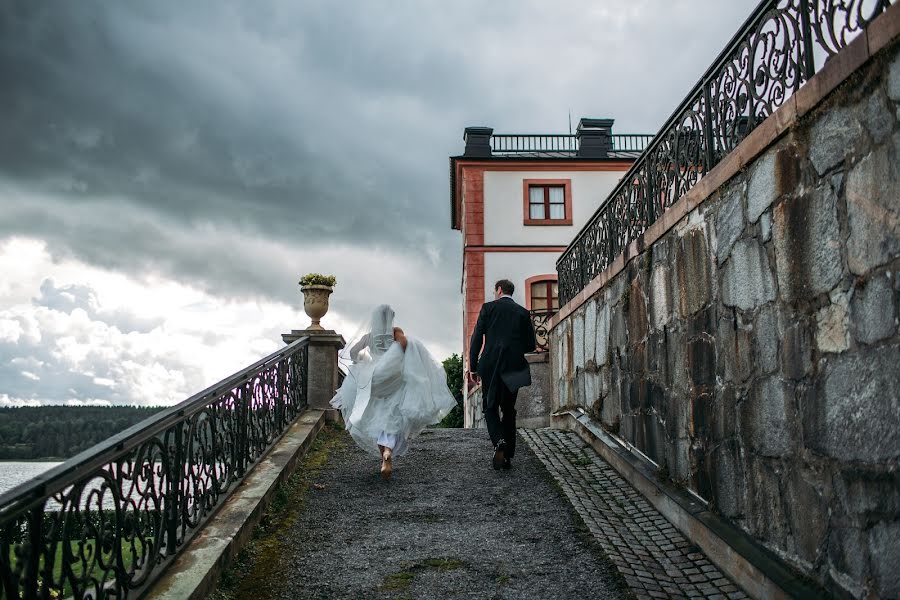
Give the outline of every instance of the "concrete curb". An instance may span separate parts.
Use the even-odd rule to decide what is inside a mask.
[[[222,573],[248,541],[269,504],[277,486],[291,475],[327,420],[327,411],[305,410],[284,435],[236,488],[202,530],[193,538],[143,597],[155,600],[180,600],[202,598],[214,590]]]
[[[743,532],[706,508],[705,504],[685,490],[659,480],[650,464],[642,460],[605,431],[585,414],[574,410],[553,414],[553,427],[574,432],[584,441],[592,446],[596,452],[640,493],[689,540],[698,546],[718,568],[731,578],[751,597],[759,599],[819,599],[828,596],[823,591],[800,578],[782,561]]]

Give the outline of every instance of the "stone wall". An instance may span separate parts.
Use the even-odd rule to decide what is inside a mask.
[[[766,150],[630,262],[551,332],[554,407],[579,406],[658,465],[661,475],[689,487],[719,512],[794,566],[837,594],[861,597],[900,597],[900,339],[897,320],[900,301],[900,59],[896,45],[874,58]]]
[[[532,386],[519,390],[516,403],[518,426],[528,428],[547,427],[550,423],[551,401],[550,384],[550,365],[547,353],[535,353],[527,356],[530,366],[532,378]],[[465,422],[467,427],[478,428],[485,428],[482,410],[481,388],[479,385],[469,396],[465,404]]]

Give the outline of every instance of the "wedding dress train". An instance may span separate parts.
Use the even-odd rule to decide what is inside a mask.
[[[410,337],[405,351],[393,338],[394,312],[388,305],[381,305],[374,310],[369,328],[349,347],[350,364],[344,380],[331,402],[332,406],[341,410],[347,430],[359,446],[367,452],[380,457],[379,446],[391,448],[394,456],[404,455],[408,450],[408,441],[429,425],[437,423],[455,407],[456,403],[447,386],[445,370],[429,353],[421,342]]]

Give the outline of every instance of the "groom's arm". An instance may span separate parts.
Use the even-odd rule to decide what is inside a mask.
[[[485,331],[485,306],[483,305],[481,309],[472,335],[470,340],[469,361],[469,370],[472,374],[477,372],[478,360],[483,343],[483,339]]]

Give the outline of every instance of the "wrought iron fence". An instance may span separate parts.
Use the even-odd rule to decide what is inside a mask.
[[[574,134],[492,134],[490,142],[492,154],[573,154],[577,153],[579,145],[578,137]],[[610,138],[611,152],[640,153],[652,139],[652,135],[634,134],[611,134]]]
[[[66,597],[122,599],[139,596],[216,509],[297,417],[307,402],[308,338],[303,338],[173,407],[169,408],[76,456],[44,474],[0,496],[0,600]]]
[[[549,350],[549,330],[548,325],[551,318],[557,311],[537,310],[530,310],[532,324],[534,328],[536,340],[536,352],[545,352]]]
[[[565,304],[599,274],[673,204],[689,190],[758,125],[781,106],[832,57],[896,0],[763,0],[649,144],[619,183],[557,261],[560,301]]]

